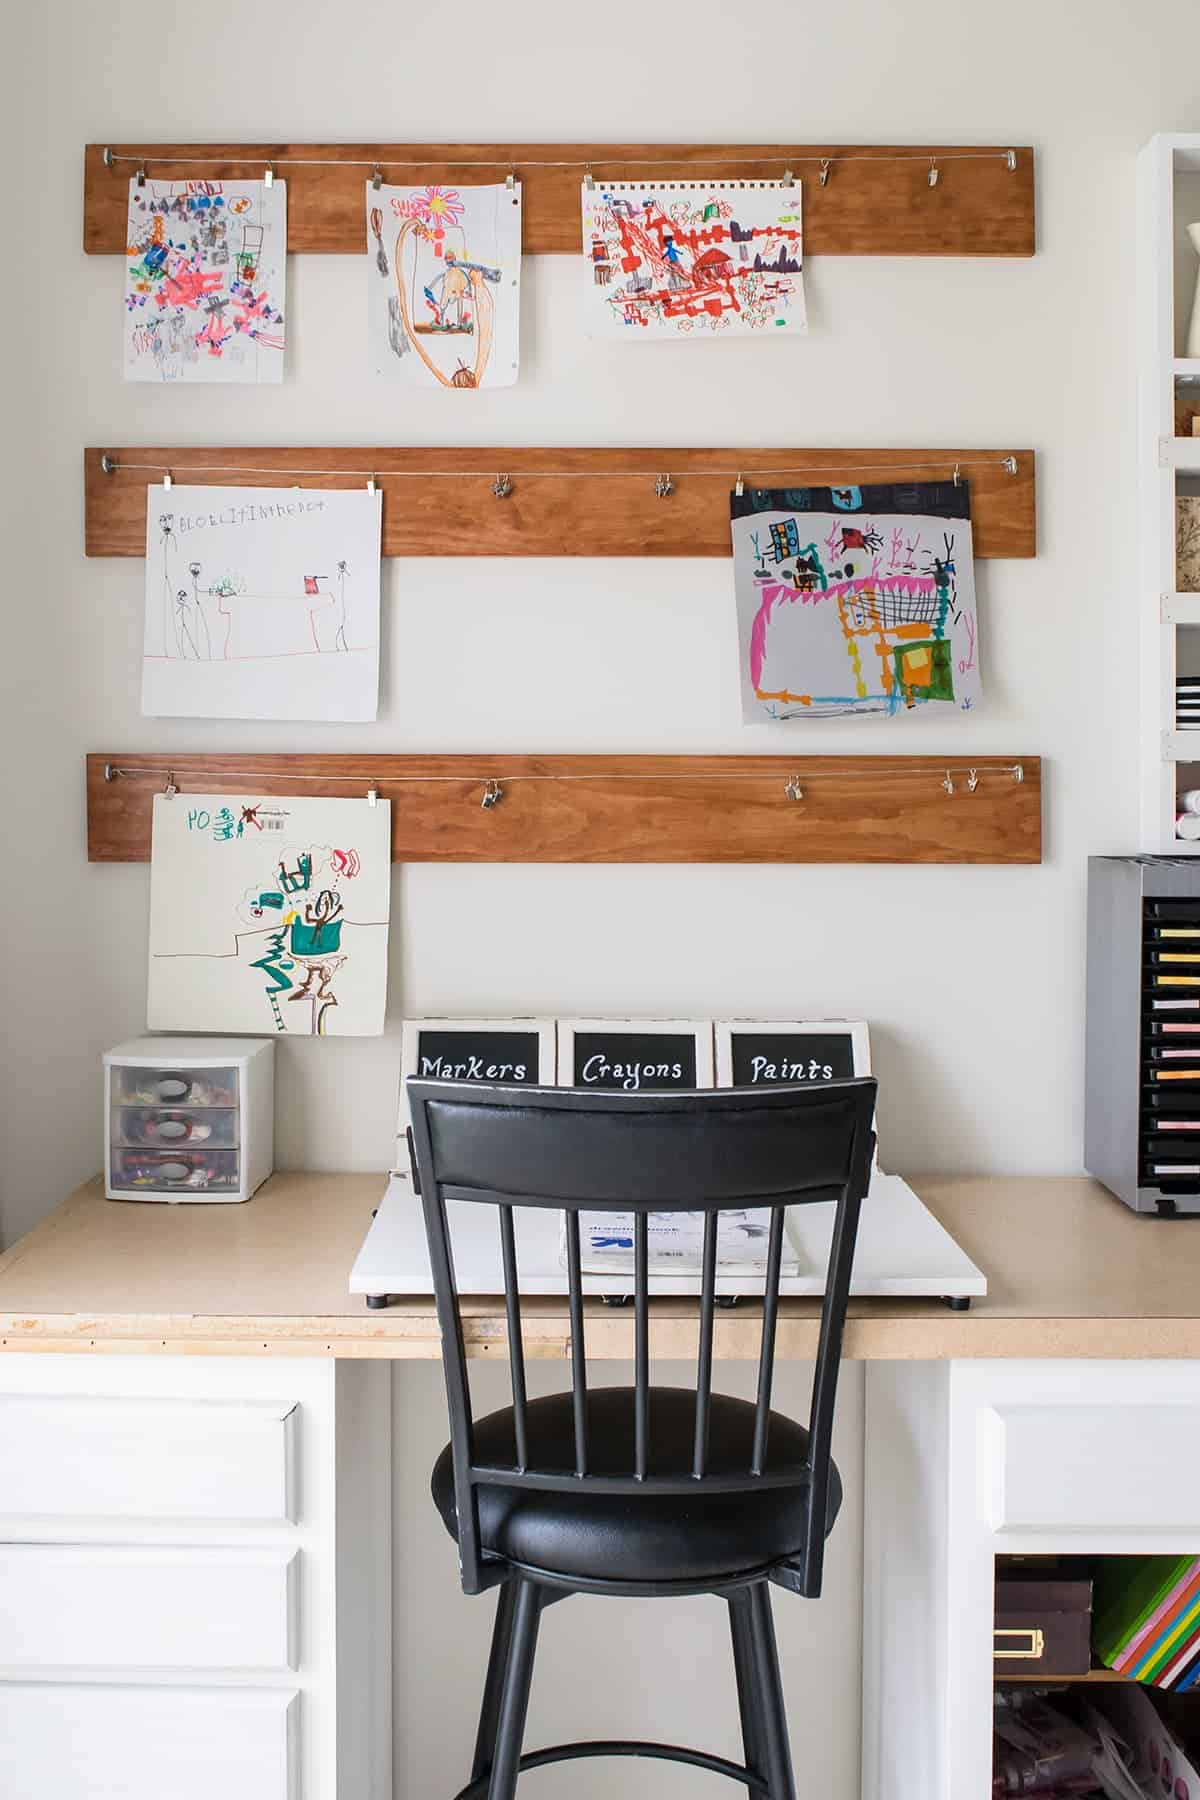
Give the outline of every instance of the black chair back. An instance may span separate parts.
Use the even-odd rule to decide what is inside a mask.
[[[744,1492],[764,1486],[810,1486],[808,1539],[792,1585],[811,1595],[820,1592],[837,1376],[859,1216],[873,1161],[876,1082],[867,1078],[807,1086],[664,1093],[602,1092],[409,1079],[413,1173],[424,1211],[443,1348],[463,1584],[468,1593],[492,1585],[480,1548],[476,1488],[482,1484],[575,1491],[589,1485],[624,1494],[691,1492],[701,1482],[711,1491]],[[635,1369],[632,1452],[627,1473],[596,1472],[589,1466],[587,1365],[579,1211],[635,1213],[634,1254]],[[573,1396],[574,1470],[538,1468],[530,1461],[514,1207],[551,1208],[565,1213]],[[690,1461],[664,1470],[652,1454],[648,1213],[704,1212],[694,1437]],[[745,1470],[708,1468],[719,1215],[745,1207],[770,1210],[753,1436]],[[516,1455],[511,1467],[476,1462],[465,1344],[446,1209],[448,1201],[494,1206],[504,1281]],[[810,1405],[808,1454],[803,1466],[768,1464],[768,1437],[786,1207],[823,1201],[837,1203]]]

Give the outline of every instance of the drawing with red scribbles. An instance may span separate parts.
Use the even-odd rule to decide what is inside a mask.
[[[585,267],[585,320],[589,336],[633,340],[703,336],[803,334],[807,330],[803,278],[801,187],[796,182],[727,180],[582,185],[582,244]]]
[[[270,384],[283,380],[286,228],[286,184],[281,181],[159,181],[135,177],[129,184],[124,319],[124,372],[128,381]]]

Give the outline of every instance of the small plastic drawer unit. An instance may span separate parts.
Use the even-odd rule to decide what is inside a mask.
[[[270,1040],[182,1038],[135,1039],[105,1054],[106,1194],[111,1199],[211,1202],[239,1202],[249,1198],[273,1170],[274,1044]]]

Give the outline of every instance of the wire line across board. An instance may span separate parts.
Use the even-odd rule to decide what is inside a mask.
[[[202,796],[226,793],[271,796],[314,792],[391,805],[392,858],[395,862],[636,863],[1037,863],[1041,857],[1041,762],[1037,756],[621,756],[421,755],[212,755],[158,753],[90,756],[86,761],[90,861],[145,861],[149,855],[154,801],[186,807]]]

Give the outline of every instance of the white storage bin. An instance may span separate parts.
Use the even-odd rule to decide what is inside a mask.
[[[273,1170],[274,1042],[267,1040],[162,1037],[133,1040],[105,1054],[105,1191],[111,1199],[210,1202],[236,1202],[248,1199]]]

